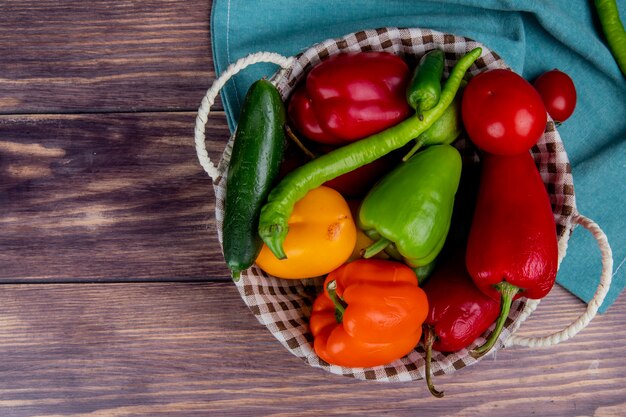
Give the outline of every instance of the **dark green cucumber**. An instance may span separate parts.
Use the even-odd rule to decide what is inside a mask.
[[[444,51],[437,49],[428,52],[421,58],[413,73],[410,81],[407,87],[406,95],[407,101],[411,107],[415,110],[419,119],[422,120],[422,112],[432,109],[438,103],[441,93],[441,83],[444,67]]]
[[[277,178],[283,155],[285,143],[285,126],[286,116],[285,107],[280,95],[275,86],[267,80],[258,80],[250,87],[244,101],[236,130],[231,158],[228,171],[223,228],[223,247],[225,260],[235,281],[239,279],[240,272],[250,267],[254,262],[262,247],[262,241],[258,234],[258,222],[261,208]]]

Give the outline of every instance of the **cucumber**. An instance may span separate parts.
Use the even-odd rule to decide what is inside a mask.
[[[253,264],[262,247],[262,241],[258,233],[258,224],[260,211],[278,175],[285,147],[285,131],[286,113],[284,104],[275,86],[263,78],[252,84],[245,97],[235,134],[233,148],[227,176],[223,229],[223,248],[225,260],[231,272],[233,280],[238,281],[241,272]]]

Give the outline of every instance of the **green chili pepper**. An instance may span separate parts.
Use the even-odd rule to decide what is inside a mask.
[[[315,159],[289,173],[271,192],[266,203],[262,208],[259,223],[259,234],[268,247],[277,258],[284,259],[286,256],[282,246],[288,231],[288,220],[296,202],[309,191],[332,179],[373,161],[405,145],[429,128],[445,111],[452,102],[467,70],[482,53],[482,48],[476,48],[461,57],[452,70],[443,88],[439,103],[432,109],[424,113],[424,117],[422,121],[415,117],[411,117],[396,125],[381,132],[339,148]]]
[[[415,111],[421,121],[423,117],[423,112],[432,109],[438,103],[441,93],[441,83],[444,67],[444,51],[436,49],[427,53],[421,58],[412,75],[412,77],[407,87],[406,97],[409,104]]]
[[[415,141],[414,147],[403,157],[404,163],[419,150],[423,146],[427,146],[441,144],[450,144],[461,134],[462,126],[460,111],[460,96],[457,94],[452,104],[448,107],[440,118],[428,129],[419,136]]]
[[[388,174],[375,185],[366,196],[361,204],[358,219],[360,227],[368,236],[376,241],[365,253],[365,257],[371,256],[392,243],[408,265],[414,268],[426,266],[433,262],[443,247],[450,227],[455,196],[460,181],[462,161],[459,151],[450,145],[434,145],[420,152]]]
[[[624,76],[626,76],[626,32],[620,18],[616,0],[595,0],[594,2],[603,31],[610,49],[614,57]]]

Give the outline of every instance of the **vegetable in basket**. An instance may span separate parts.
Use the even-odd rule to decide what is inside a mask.
[[[258,234],[258,222],[260,211],[278,175],[284,150],[285,140],[284,125],[287,118],[282,98],[274,85],[266,80],[259,80],[251,85],[244,100],[234,139],[233,149],[227,176],[227,188],[225,200],[225,211],[223,225],[223,247],[225,260],[235,280],[239,278],[241,271],[250,267],[259,253],[263,243]]]
[[[345,144],[368,136],[396,124],[409,116],[411,110],[405,99],[405,91],[409,76],[409,68],[401,57],[387,52],[369,51],[367,52],[349,52],[332,55],[314,67],[306,77],[305,84],[295,91],[288,105],[289,118],[298,132],[310,140],[328,144]]]
[[[423,120],[423,112],[431,109],[438,103],[441,93],[441,83],[444,67],[444,51],[437,49],[425,53],[414,70],[406,92],[406,97],[409,104],[416,112],[418,118]]]
[[[396,168],[376,184],[365,197],[360,207],[358,220],[359,226],[376,242],[365,251],[366,258],[376,254],[392,244],[408,265],[412,267],[424,266],[433,262],[443,247],[450,227],[455,195],[458,188],[461,175],[462,161],[459,151],[451,145],[436,145],[427,148]]]
[[[479,289],[494,299],[500,301],[501,310],[494,330],[485,344],[471,352],[472,356],[479,357],[486,353],[494,346],[506,320],[513,300],[521,296],[538,300],[548,294],[555,282],[558,264],[558,247],[555,221],[547,191],[529,151],[516,155],[506,156],[483,154],[479,191],[467,245],[466,258],[467,269]]]
[[[460,89],[454,100],[441,116],[424,132],[415,139],[415,144],[412,148],[402,159],[405,162],[419,150],[423,146],[428,146],[442,144],[450,144],[458,138],[462,130],[462,126],[460,108],[461,98],[460,100]]]
[[[349,199],[362,198],[366,193],[375,183],[401,161],[402,156],[399,151],[390,153],[368,164],[362,166],[354,170],[339,176],[322,184],[340,192],[344,197]],[[285,161],[285,165],[289,164],[292,170],[321,155],[332,151],[338,147],[336,146],[303,142],[288,126],[287,131],[288,136],[296,146],[287,149],[292,149],[299,150],[295,157]],[[285,174],[290,171],[286,170]]]
[[[280,278],[295,279],[316,277],[327,274],[341,265],[351,256],[356,243],[356,228],[348,202],[336,191],[323,185],[310,192],[294,206],[294,210],[289,220],[289,232],[285,240],[284,246],[288,259],[278,260],[266,246],[262,248],[256,262],[259,267],[269,274]]]
[[[410,268],[400,262],[377,259],[362,259],[345,264],[328,275],[324,283],[324,292],[317,297],[313,305],[310,321],[310,329],[314,339],[314,348],[319,357],[328,363],[348,367],[369,367],[387,364],[406,355],[416,347],[422,334],[422,325],[428,311],[428,302],[424,291],[418,287],[416,276]]]
[[[480,73],[471,79],[465,88],[462,101],[462,118],[465,129],[469,137],[478,148],[493,154],[510,155],[528,151],[539,139],[545,131],[547,120],[547,113],[541,97],[535,88],[521,76],[508,69],[495,69]]]
[[[464,256],[464,248],[460,248],[438,267],[427,282],[422,287],[426,294],[429,302],[429,312],[424,324],[424,347],[426,352],[425,365],[426,382],[431,393],[437,397],[443,396],[443,392],[436,390],[432,382],[432,374],[430,368],[430,363],[433,349],[442,352],[457,352],[467,347],[489,328],[498,317],[499,309],[499,303],[481,292],[476,286],[469,275],[465,267]]]
[[[433,109],[425,112],[423,120],[414,117],[410,117],[386,130],[344,146],[313,160],[289,173],[271,192],[266,203],[262,209],[259,224],[259,234],[272,252],[278,259],[283,259],[287,256],[283,248],[283,243],[288,232],[288,220],[295,203],[310,190],[319,186],[325,182],[360,167],[402,147],[428,129],[446,110],[454,99],[466,71],[482,53],[482,48],[475,48],[458,60],[443,88],[439,102]]]

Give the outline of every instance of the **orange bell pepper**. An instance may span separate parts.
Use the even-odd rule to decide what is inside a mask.
[[[293,211],[288,221],[289,230],[283,246],[286,254],[286,259],[278,259],[265,244],[256,260],[257,265],[267,273],[280,278],[293,279],[308,278],[320,276],[327,274],[341,265],[351,256],[356,243],[356,226],[347,202],[340,193],[326,186],[321,186],[310,191],[300,200],[296,203]]]
[[[343,265],[328,275],[324,284],[324,292],[317,297],[313,305],[310,321],[310,329],[314,338],[314,349],[320,358],[331,364],[349,367],[369,367],[387,364],[408,354],[419,342],[422,332],[422,325],[428,314],[428,304],[426,294],[418,285],[417,277],[411,268],[400,262],[380,259],[361,259]]]

